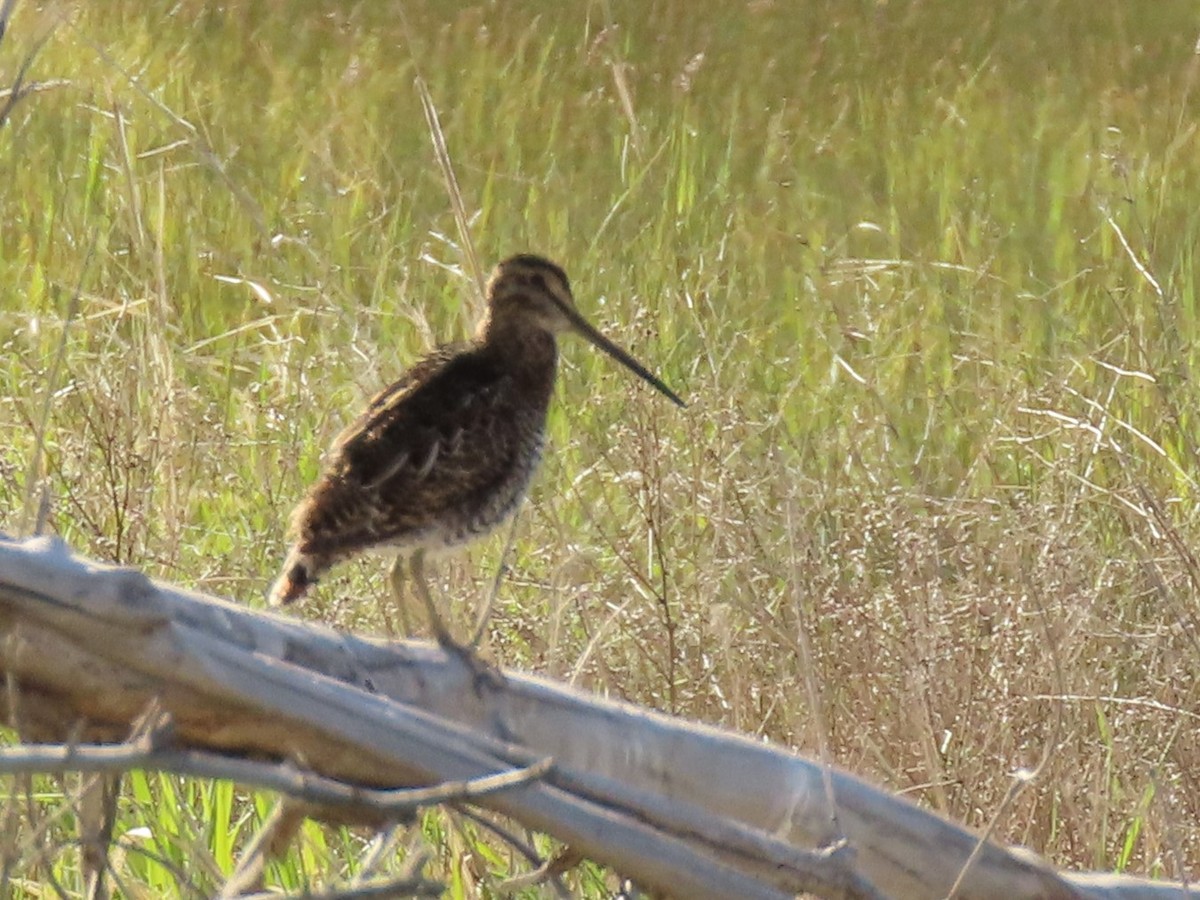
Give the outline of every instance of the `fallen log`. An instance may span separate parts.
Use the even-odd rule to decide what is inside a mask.
[[[276,761],[355,788],[392,789],[474,781],[532,767],[535,776],[471,796],[468,801],[549,834],[648,888],[674,896],[782,898],[806,892],[823,897],[946,897],[956,883],[959,898],[1200,898],[1183,885],[1106,875],[1058,873],[1028,852],[997,845],[846,773],[742,736],[586,694],[528,674],[506,670],[493,684],[428,643],[374,641],[151,581],[135,570],[97,564],[73,554],[56,538],[20,541],[0,540],[0,662],[16,689],[9,692],[7,719],[27,741],[124,741],[149,704],[169,715],[171,731],[162,758],[188,751],[216,752],[237,760]],[[323,817],[379,824],[390,817],[378,804],[350,800],[314,811]]]

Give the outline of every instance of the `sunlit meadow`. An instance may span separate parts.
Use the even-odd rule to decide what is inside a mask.
[[[681,412],[581,342],[565,341],[546,459],[521,518],[485,651],[497,661],[816,754],[977,829],[1032,847],[1058,865],[1182,877],[1200,864],[1200,594],[1196,350],[1200,179],[1195,4],[1178,0],[961,3],[955,0],[655,3],[231,2],[111,0],[91,3],[21,2],[0,47],[0,86],[11,87],[27,59],[26,87],[0,132],[0,529],[20,535],[42,524],[82,552],[258,606],[281,558],[287,513],[317,469],[323,449],[364,400],[435,342],[469,334],[481,305],[415,83],[421,77],[436,105],[481,265],[524,249],[552,256],[570,272],[581,310],[689,400]],[[122,798],[119,865],[130,896],[208,896],[268,808],[223,786],[138,775]],[[0,843],[10,888],[31,897],[52,878],[69,896],[80,889],[70,808],[50,782]],[[464,820],[433,814],[407,846],[435,850],[428,871],[462,897],[489,892],[522,864]],[[379,558],[342,566],[297,613],[375,635],[398,630]],[[313,826],[270,883],[293,888],[337,884],[353,870],[362,835]],[[437,568],[454,628],[466,631],[501,561],[499,537]],[[598,897],[612,878],[587,869],[572,889]],[[1003,801],[1020,769],[1037,771],[1012,803]]]

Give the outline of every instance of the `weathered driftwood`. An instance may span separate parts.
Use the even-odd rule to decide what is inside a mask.
[[[99,565],[75,556],[57,540],[42,538],[0,542],[0,662],[18,686],[9,717],[28,739],[57,740],[84,721],[89,735],[123,740],[136,716],[154,699],[172,716],[174,746],[292,761],[322,775],[359,785],[388,788],[472,779],[552,757],[554,765],[545,777],[473,801],[557,837],[648,887],[686,897],[790,897],[803,890],[823,896],[945,897],[979,841],[965,830],[847,774],[747,738],[583,694],[533,676],[507,671],[502,684],[480,683],[460,662],[421,642],[374,642],[156,583],[134,570]],[[1111,876],[1057,873],[1029,854],[987,843],[976,856],[955,895],[964,898],[1145,898],[1200,897],[1178,885]],[[844,849],[835,846],[825,779],[829,778]]]

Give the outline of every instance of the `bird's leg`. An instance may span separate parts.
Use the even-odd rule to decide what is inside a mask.
[[[419,548],[413,552],[410,562],[412,578],[415,591],[425,606],[426,612],[438,643],[444,647],[451,645],[458,646],[450,634],[441,617],[429,589],[424,570],[424,550]]]
[[[458,657],[475,675],[476,685],[481,681],[488,681],[494,684],[503,680],[498,671],[478,657],[473,646],[456,641],[444,624],[433,600],[424,571],[424,549],[416,549],[410,560],[412,579],[415,590],[425,605],[436,639],[444,651]]]
[[[404,572],[406,561],[402,555],[397,555],[394,560],[389,570],[388,577],[399,613],[402,637],[409,638],[413,635],[409,618],[409,614],[404,595]],[[391,628],[391,617],[384,612],[389,628]]]

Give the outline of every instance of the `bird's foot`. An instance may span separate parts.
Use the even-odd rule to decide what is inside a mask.
[[[448,654],[456,658],[470,670],[473,676],[476,693],[481,693],[483,685],[495,689],[504,686],[505,680],[499,668],[483,659],[479,656],[475,646],[458,642],[448,632],[440,631],[436,635],[439,646]]]

